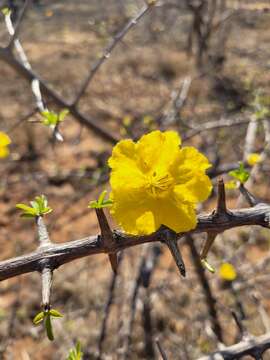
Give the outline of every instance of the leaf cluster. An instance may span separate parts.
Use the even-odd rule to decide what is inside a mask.
[[[21,217],[30,218],[41,216],[42,216],[51,212],[52,212],[52,208],[49,207],[48,204],[47,198],[43,195],[39,196],[36,196],[34,201],[30,201],[31,206],[26,205],[21,203],[16,204],[16,208],[17,208],[23,211],[22,212]]]
[[[82,351],[81,350],[81,345],[79,341],[78,341],[75,347],[76,348],[74,348],[69,351],[69,355],[67,359],[68,360],[81,360],[83,355]]]
[[[105,189],[100,195],[98,199],[99,200],[90,201],[88,208],[95,209],[108,207],[112,205],[113,201],[110,199],[105,199],[107,192]]]
[[[250,175],[248,171],[245,168],[243,163],[241,162],[240,161],[238,169],[233,170],[228,173],[231,176],[237,180],[240,181],[241,184],[243,184],[248,180]]]
[[[34,317],[33,322],[35,325],[39,325],[40,323],[44,322],[44,324],[47,336],[50,341],[52,341],[54,340],[54,336],[53,331],[51,318],[60,318],[64,316],[61,313],[55,309],[48,309],[50,310],[45,310],[40,312]]]
[[[59,123],[64,121],[66,116],[68,115],[69,111],[68,109],[64,109],[57,113],[53,111],[46,110],[42,112],[41,111],[42,119],[42,123],[46,126],[52,127],[56,127]]]

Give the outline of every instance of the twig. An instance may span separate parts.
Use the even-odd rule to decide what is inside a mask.
[[[248,337],[248,333],[247,330],[243,324],[242,320],[235,311],[233,311],[231,312],[234,320],[240,333],[240,339],[243,339]]]
[[[168,360],[168,359],[165,352],[162,347],[160,342],[159,339],[156,339],[156,344],[162,359],[163,360]]]
[[[14,29],[13,28],[12,26],[11,30],[12,28],[12,32],[11,34],[12,36],[8,45],[8,47],[11,51],[12,49],[18,36],[21,26],[23,20],[26,15],[27,11],[29,8],[32,2],[32,0],[25,0],[23,8],[20,14]]]
[[[113,304],[115,294],[115,290],[117,279],[119,272],[117,271],[113,272],[110,285],[109,288],[109,293],[107,301],[104,310],[102,324],[100,333],[98,341],[98,359],[101,359],[103,350],[103,345],[106,337],[108,320],[112,304]],[[123,258],[123,252],[121,252],[118,259],[118,269],[121,262]]]
[[[197,135],[198,135],[203,132],[213,130],[220,128],[236,126],[247,124],[251,121],[249,120],[244,118],[229,119],[221,118],[220,120],[214,121],[210,121],[203,124],[204,125],[194,127],[194,129],[187,132],[187,134],[183,136],[183,141],[184,141],[188,140]]]
[[[215,352],[207,356],[202,357],[197,360],[218,360],[222,359],[227,360],[234,360],[241,359],[243,356],[248,355],[253,356],[256,360],[262,359],[263,352],[270,348],[270,333],[267,333],[259,337],[253,337],[231,346],[227,347],[220,351]]]
[[[256,199],[246,188],[243,184],[240,184],[239,189],[241,193],[246,200],[250,206],[254,206],[258,204],[259,202],[260,201]]]
[[[6,133],[10,134],[12,132],[20,125],[24,122],[28,120],[30,118],[37,113],[38,109],[36,108],[34,108],[34,109],[25,115],[20,119],[8,128],[7,127]]]
[[[105,139],[115,144],[119,139],[116,135],[113,134],[104,127],[96,122],[94,119],[90,118],[83,114],[75,107],[71,104],[66,101],[47,85],[46,82],[39,77],[31,70],[25,68],[13,55],[8,49],[0,47],[0,59],[7,63],[10,66],[18,73],[27,80],[31,82],[35,79],[39,81],[42,91],[54,101],[59,107],[63,108],[67,108],[74,117],[82,124],[96,132],[99,135]]]
[[[161,120],[161,123],[166,126],[173,124],[176,120],[179,115],[180,110],[182,109],[187,99],[188,94],[191,84],[194,79],[194,78],[188,76],[181,82],[181,86],[177,92],[175,90],[172,94],[172,102],[171,107],[166,113]]]
[[[209,283],[205,274],[205,271],[202,266],[200,258],[194,243],[194,239],[190,235],[186,236],[187,240],[186,242],[190,249],[193,261],[198,278],[199,277],[201,285],[205,295],[205,298],[212,324],[214,332],[219,342],[223,342],[223,334],[221,326],[218,317],[215,305],[216,301],[212,293]]]
[[[136,306],[138,301],[139,291],[142,285],[146,288],[149,287],[151,278],[157,266],[159,258],[161,254],[160,246],[150,247],[148,246],[143,248],[143,254],[142,254],[137,276],[134,282],[131,299],[130,312],[129,320],[127,328],[127,333],[124,340],[124,358],[128,360],[130,353],[130,349],[135,316],[136,310]]]
[[[21,22],[29,6],[31,1],[26,0],[25,5],[18,23],[18,26],[14,29],[11,18],[11,14],[9,11],[5,16],[5,21],[7,29],[9,33],[12,37],[10,43],[6,49],[11,52],[14,44],[15,48],[21,61],[23,66],[28,70],[33,70],[30,63],[19,40],[17,38]],[[40,112],[44,111],[45,107],[43,102],[41,93],[39,80],[37,78],[33,78],[31,82],[31,88],[36,100],[36,105]]]
[[[102,65],[110,56],[113,50],[116,46],[124,37],[137,23],[153,6],[153,5],[154,4],[150,3],[149,4],[143,7],[134,18],[133,18],[115,35],[113,39],[107,47],[103,52],[102,56],[96,62],[91,69],[89,73],[81,87],[72,105],[76,106],[81,98],[85,92],[89,84],[99,69]]]

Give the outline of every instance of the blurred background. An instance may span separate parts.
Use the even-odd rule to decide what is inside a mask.
[[[257,227],[244,227],[230,230],[218,236],[207,259],[216,270],[215,274],[204,271],[198,262],[198,256],[204,240],[203,234],[180,240],[180,245],[187,268],[187,278],[181,278],[168,250],[159,243],[127,249],[121,256],[118,276],[113,275],[106,256],[99,255],[74,261],[55,271],[51,304],[65,315],[62,319],[54,321],[55,342],[49,342],[42,326],[35,327],[31,322],[41,305],[41,285],[39,273],[34,273],[7,280],[0,284],[0,359],[29,360],[68,359],[68,350],[80,341],[85,359],[160,359],[156,343],[158,337],[169,359],[196,359],[217,349],[220,342],[230,346],[240,340],[241,334],[233,317],[239,317],[246,332],[257,336],[269,331],[270,295],[268,285],[270,267],[269,230]],[[257,197],[269,203],[269,137],[270,1],[210,0],[160,0],[146,12],[108,54],[79,100],[78,109],[85,116],[103,128],[114,138],[139,138],[142,134],[157,129],[176,129],[181,135],[184,145],[195,146],[207,156],[213,165],[209,173],[214,185],[221,174],[226,182],[232,180],[227,171],[237,168],[239,161],[244,161],[251,174],[247,187]],[[99,232],[95,212],[87,208],[89,201],[96,199],[103,189],[108,189],[109,170],[107,164],[113,143],[75,116],[69,114],[59,129],[65,141],[55,141],[51,129],[41,124],[31,86],[8,60],[0,55],[0,130],[8,134],[12,140],[9,158],[0,160],[0,231],[1,261],[36,249],[38,242],[34,221],[21,219],[15,203],[27,203],[38,195],[45,193],[54,212],[45,218],[52,241],[59,243],[82,238]],[[31,4],[21,24],[19,38],[34,72],[68,104],[75,98],[95,62],[104,54],[105,49],[130,20],[137,17],[147,4],[139,0],[102,0],[54,1],[36,0]],[[228,208],[247,207],[238,190],[227,185]],[[0,8],[11,8],[12,23],[17,24],[24,1],[1,1]],[[3,13],[0,18],[0,47],[6,47],[10,38]],[[232,264],[237,276],[231,281],[225,281],[218,269],[225,263]],[[49,109],[58,112],[63,108],[42,90],[43,100]],[[198,211],[212,211],[216,203],[216,191]],[[249,153],[262,154],[262,161],[253,166],[246,161]],[[266,352],[263,359],[270,359]]]

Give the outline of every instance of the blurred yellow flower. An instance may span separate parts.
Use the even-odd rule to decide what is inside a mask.
[[[247,163],[251,166],[253,166],[262,161],[261,155],[257,153],[250,153],[247,157]]]
[[[219,270],[219,274],[222,279],[228,281],[232,281],[236,279],[237,275],[235,269],[233,265],[229,263],[224,263],[220,266]]]
[[[4,158],[8,156],[9,155],[9,151],[8,146],[11,142],[11,141],[8,135],[3,132],[0,131],[0,158]]]
[[[162,224],[177,232],[184,232],[195,228],[197,223],[195,208],[198,202],[206,200],[212,189],[212,184],[205,172],[211,165],[206,157],[192,147],[186,147],[180,148],[181,140],[177,132],[171,131],[154,131],[145,135],[136,143],[131,140],[123,140],[116,144],[108,163],[111,168],[110,182],[112,191],[110,197],[113,202],[110,212],[119,225],[127,232],[131,234],[149,234],[157,230]]]
[[[225,183],[225,188],[229,190],[232,190],[237,188],[237,182],[234,180],[232,180]]]

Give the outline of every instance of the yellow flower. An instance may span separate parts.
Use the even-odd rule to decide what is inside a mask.
[[[111,168],[110,182],[112,191],[110,196],[113,202],[110,212],[119,225],[127,232],[131,234],[149,234],[157,230],[161,225],[165,225],[176,232],[184,232],[195,228],[197,223],[195,210],[197,202],[206,200],[211,192],[212,186],[209,178],[205,174],[205,170],[211,166],[207,158],[192,147],[186,147],[180,148],[181,140],[178,134],[173,131],[154,131],[145,135],[136,143],[131,140],[123,140],[116,144],[108,163]]]
[[[236,189],[237,187],[237,182],[234,180],[232,180],[225,183],[225,188],[229,190]]]
[[[231,281],[235,280],[237,276],[234,266],[229,263],[225,263],[221,265],[219,270],[219,274],[222,279],[227,281]]]
[[[257,153],[250,153],[247,157],[247,163],[251,166],[253,166],[262,161],[261,155]]]
[[[4,158],[8,156],[9,155],[9,151],[8,146],[11,142],[11,141],[8,135],[3,132],[0,131],[0,158]]]

